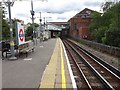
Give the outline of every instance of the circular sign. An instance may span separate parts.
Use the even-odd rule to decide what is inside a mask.
[[[20,41],[23,41],[24,39],[24,33],[22,29],[20,29],[19,34]]]

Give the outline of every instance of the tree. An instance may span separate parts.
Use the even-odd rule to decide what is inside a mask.
[[[2,22],[2,39],[8,40],[10,36],[10,28],[7,21],[3,18],[5,18],[5,7],[1,6],[1,9],[0,9],[2,13],[1,12]]]
[[[93,40],[98,42],[101,43],[102,43],[113,46],[120,47],[120,2],[119,2],[115,4],[106,2],[103,9],[104,10],[106,11],[101,15],[98,13],[93,13],[91,16],[92,20],[93,20],[89,27],[90,30],[92,34],[93,38]]]
[[[9,26],[7,21],[3,19],[2,22],[2,39],[8,40],[10,36],[10,26]]]
[[[0,1],[0,40],[2,40],[2,3]]]
[[[94,12],[91,14],[92,22],[89,26],[89,29],[93,38],[96,38],[96,39],[94,39],[96,42],[97,40],[96,36],[97,36],[97,34],[98,30],[102,22],[101,21],[102,17],[101,19],[101,13],[95,12]]]
[[[110,8],[114,3],[110,1],[108,1],[102,4],[103,12],[106,12],[109,8],[110,10]]]
[[[33,32],[32,24],[29,24],[31,25],[27,28],[26,32],[26,36],[31,36]]]
[[[30,26],[27,28],[26,33],[27,38],[28,37],[33,35],[33,27],[31,23]],[[36,30],[38,26],[39,28],[39,24],[35,23],[34,24],[35,30]]]
[[[112,16],[110,20],[111,20],[110,25],[109,23],[109,28],[105,34],[106,35],[104,41],[105,44],[113,46],[120,47],[120,20],[119,22],[120,18],[120,2],[118,3],[117,3],[112,7],[108,10],[108,14],[112,14],[110,15]]]
[[[112,46],[120,47],[120,30],[115,27],[113,27],[109,29],[106,33],[106,35],[104,43]]]

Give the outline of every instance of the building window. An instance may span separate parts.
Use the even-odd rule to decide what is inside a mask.
[[[77,30],[78,28],[77,24],[75,22],[74,26],[74,30]]]

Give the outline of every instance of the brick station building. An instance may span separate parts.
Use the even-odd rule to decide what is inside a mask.
[[[91,19],[90,16],[93,11],[94,13],[94,11],[87,8],[85,8],[85,9],[78,13],[73,17],[68,20],[68,21],[70,28],[69,35],[74,38],[75,38],[89,39],[90,41],[91,37],[90,32],[88,28],[89,28],[89,24],[91,23]]]

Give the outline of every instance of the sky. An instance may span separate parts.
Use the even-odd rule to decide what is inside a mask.
[[[48,22],[66,22],[72,17],[78,13],[85,8],[88,8],[92,10],[100,12],[102,3],[106,1],[104,0],[33,0],[33,9],[35,12],[35,16],[34,14],[35,19],[35,23],[39,23],[40,16],[40,12],[41,12],[42,22],[44,17],[46,18],[44,19]],[[22,20],[24,20],[25,23],[32,22],[31,19],[31,12],[30,14],[31,6],[31,0],[25,0],[21,1],[15,1],[14,4],[11,9],[11,14],[12,18],[16,18]],[[8,14],[5,16],[8,17]],[[6,10],[7,12],[7,9]]]

